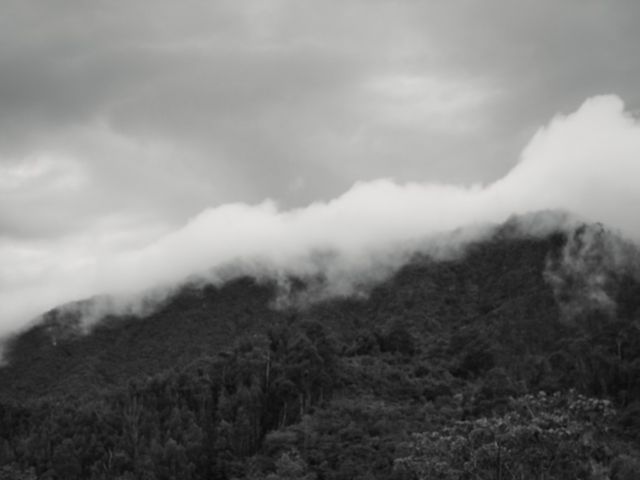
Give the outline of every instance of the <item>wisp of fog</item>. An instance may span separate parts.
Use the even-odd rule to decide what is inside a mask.
[[[396,268],[413,250],[450,251],[487,233],[483,225],[501,222],[515,214],[549,210],[568,211],[577,218],[601,222],[634,240],[640,239],[640,222],[635,209],[640,205],[640,123],[625,111],[623,103],[617,96],[590,97],[575,113],[557,116],[539,130],[524,149],[516,165],[502,178],[488,185],[459,186],[430,183],[398,183],[389,179],[358,183],[336,199],[289,210],[282,210],[270,199],[256,205],[237,203],[217,206],[204,210],[180,228],[140,247],[88,256],[74,256],[75,244],[59,245],[43,251],[25,251],[9,244],[0,245],[0,334],[16,330],[44,311],[62,303],[105,293],[128,298],[151,289],[175,287],[194,274],[211,281],[221,280],[223,270],[235,261],[247,271],[269,271],[281,276],[325,274],[334,285],[336,292],[347,290],[356,283],[352,275],[368,275],[375,279]],[[528,228],[532,234],[550,228],[562,228],[568,217],[560,215],[538,216]],[[444,241],[442,235],[457,229],[458,233]]]

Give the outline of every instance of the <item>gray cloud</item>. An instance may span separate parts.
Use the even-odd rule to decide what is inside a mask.
[[[445,237],[444,245],[452,248],[487,232],[481,225],[505,221],[510,215],[558,209],[570,212],[577,217],[553,216],[527,218],[521,225],[533,234],[553,226],[561,228],[574,223],[574,218],[603,222],[635,241],[640,241],[640,228],[633,206],[640,204],[637,180],[640,176],[640,123],[623,110],[622,101],[614,95],[590,98],[574,114],[556,116],[529,141],[516,166],[500,179],[486,186],[463,187],[444,183],[400,183],[389,180],[361,182],[334,199],[300,208],[281,208],[271,200],[255,204],[231,203],[205,209],[178,227],[140,222],[134,217],[117,218],[85,228],[82,233],[58,240],[0,242],[0,302],[3,306],[0,331],[15,328],[31,316],[57,304],[102,293],[113,293],[125,297],[159,287],[173,288],[195,273],[215,282],[230,263],[239,262],[248,271],[268,271],[277,275],[325,273],[338,290],[347,291],[362,277],[377,277],[396,268],[411,251],[442,252],[441,236],[454,229],[467,228],[460,237]],[[18,181],[51,174],[63,184],[78,181],[58,164],[43,163],[23,172],[12,172]],[[317,254],[329,251],[328,262],[317,262]]]
[[[634,49],[640,39],[633,21],[640,8],[633,2],[604,3],[598,0],[517,4],[502,1],[424,2],[363,1],[310,3],[286,0],[237,2],[110,2],[35,1],[3,1],[0,60],[0,162],[21,162],[33,155],[50,152],[73,157],[83,164],[90,186],[75,197],[82,209],[67,208],[79,228],[97,216],[138,210],[161,221],[179,222],[209,205],[230,201],[259,201],[268,196],[291,206],[331,198],[357,181],[382,177],[467,183],[493,181],[513,166],[515,156],[538,125],[557,111],[572,111],[587,96],[614,91],[623,97],[632,111],[640,104],[635,80],[640,72]],[[5,233],[38,232],[38,228],[18,224],[5,221]],[[140,168],[139,151],[148,145],[156,158]],[[82,145],[102,134],[101,153]],[[171,188],[162,171],[172,171],[171,180],[191,188]],[[54,222],[62,230],[73,227],[74,221]],[[33,203],[15,203],[15,209],[33,209]]]
[[[284,211],[316,202],[331,202],[357,183],[390,177],[399,185],[409,182],[455,185],[492,185],[512,170],[521,151],[538,127],[558,112],[572,112],[590,95],[613,92],[621,96],[630,112],[640,108],[637,84],[640,66],[635,50],[640,34],[633,21],[640,15],[638,2],[586,0],[521,2],[464,0],[459,2],[366,0],[311,2],[294,0],[142,1],[5,0],[0,7],[0,251],[25,263],[9,263],[17,272],[57,255],[72,263],[104,257],[104,253],[143,245],[179,228],[209,209],[232,202],[259,204],[269,197]]]

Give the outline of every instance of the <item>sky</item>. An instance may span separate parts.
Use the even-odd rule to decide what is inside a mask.
[[[475,222],[500,221],[514,213],[558,208],[607,223],[635,238],[640,232],[632,211],[640,202],[636,189],[640,175],[640,129],[635,117],[640,110],[639,3],[632,0],[497,1],[338,0],[154,1],[0,0],[0,303],[0,333],[16,328],[41,311],[59,303],[113,290],[133,291],[179,280],[196,269],[259,256],[279,265],[290,265],[315,249],[331,248],[354,255]]]

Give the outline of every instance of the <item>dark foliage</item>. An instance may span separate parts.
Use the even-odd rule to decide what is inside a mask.
[[[545,239],[517,238],[503,232],[490,241],[472,246],[463,258],[443,263],[417,257],[392,278],[372,290],[366,299],[327,300],[303,310],[274,310],[275,285],[244,278],[219,287],[185,288],[153,314],[143,319],[108,318],[84,336],[72,319],[54,311],[43,322],[12,341],[7,366],[0,370],[0,479],[376,479],[450,478],[454,479],[603,478],[620,479],[640,478],[640,458],[636,449],[640,436],[640,286],[631,275],[610,273],[607,292],[618,307],[614,312],[590,309],[568,319],[562,305],[572,294],[565,278],[559,299],[544,271],[559,262],[567,238],[556,234]]]

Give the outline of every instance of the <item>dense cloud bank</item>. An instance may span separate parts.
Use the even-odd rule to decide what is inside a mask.
[[[640,240],[640,225],[635,208],[640,205],[640,124],[624,110],[623,102],[613,95],[588,99],[576,112],[557,116],[531,139],[514,168],[500,180],[488,185],[457,186],[426,183],[398,183],[388,179],[359,183],[335,199],[285,211],[269,200],[255,205],[236,203],[206,209],[177,230],[150,235],[144,231],[136,241],[137,229],[107,230],[103,235],[133,237],[126,248],[109,249],[104,237],[74,237],[29,248],[6,241],[0,244],[0,302],[2,309],[0,332],[12,331],[39,313],[58,304],[93,295],[112,293],[126,298],[149,289],[169,289],[195,274],[211,280],[221,279],[234,261],[247,271],[310,275],[324,273],[337,292],[346,291],[359,283],[358,274],[375,279],[396,268],[413,251],[420,250],[447,255],[487,232],[485,225],[504,221],[512,215],[549,210],[571,212],[572,216],[540,214],[522,222],[522,228],[534,233],[565,225],[574,218],[603,222],[632,240]],[[458,228],[457,234],[444,235]],[[91,248],[97,244],[108,247]]]

